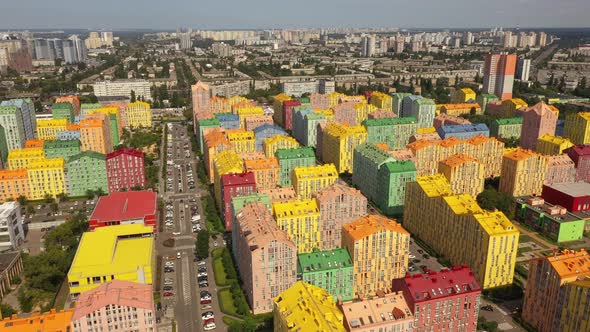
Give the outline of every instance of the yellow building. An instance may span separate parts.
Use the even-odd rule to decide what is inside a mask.
[[[503,156],[502,163],[502,168],[499,185],[499,191],[514,197],[524,196],[536,194],[541,195],[544,182],[547,170],[547,161],[544,156],[529,150],[518,148],[509,151]]]
[[[297,194],[299,199],[304,199],[311,198],[312,194],[320,190],[333,184],[337,181],[339,175],[334,164],[323,164],[325,165],[297,167],[292,171],[292,184]]]
[[[337,92],[333,92],[328,95],[330,108],[339,104],[341,100],[341,97],[345,95]]]
[[[300,281],[298,281],[273,300],[273,316],[274,332],[292,332],[296,331],[331,332],[345,332],[343,325],[343,315],[337,307],[332,295],[325,290],[316,286]]]
[[[226,98],[217,96],[214,96],[210,98],[210,107],[212,112],[215,113],[230,113],[231,111],[231,106]]]
[[[87,115],[84,119],[80,121],[80,131],[81,151],[95,151],[103,154],[107,154],[113,151],[113,146],[110,122],[108,116],[103,113],[94,113],[96,114]]]
[[[456,104],[440,104],[440,113],[456,116],[459,116],[463,114],[470,114],[473,112],[476,114],[481,114],[483,113],[480,105],[476,103],[460,103]]]
[[[66,192],[65,173],[65,162],[63,158],[55,158],[53,159],[39,159],[29,162],[27,169],[27,173],[29,180],[29,191],[30,195],[27,199],[34,200],[44,199],[48,195],[54,198],[58,195]]]
[[[127,224],[121,225],[100,227],[91,232],[85,232],[82,236],[75,256],[67,276],[70,293],[71,297],[75,299],[79,294],[93,289],[112,280],[121,280],[144,284],[153,284],[153,271],[155,263],[153,231],[152,226],[145,226],[141,224]]]
[[[68,124],[67,119],[64,118],[60,119],[41,119],[37,120],[37,135],[38,139],[43,140],[55,140],[57,133],[61,131],[65,131]]]
[[[108,116],[109,118],[111,115],[115,115],[116,120],[117,124],[117,129],[118,137],[121,137],[122,133],[122,124],[121,113],[118,107],[114,107],[110,106],[111,107],[104,107],[97,109],[89,110],[87,114],[102,113]]]
[[[564,284],[563,297],[563,304],[557,311],[561,310],[559,324],[559,331],[567,332],[590,331],[590,319],[587,308],[590,306],[590,298],[586,295],[590,293],[590,274],[585,275],[587,276],[579,277],[577,280]]]
[[[290,136],[279,135],[275,135],[275,136],[268,138],[263,141],[263,149],[265,154],[267,158],[274,157],[277,150],[280,149],[287,149],[298,148],[300,145],[298,141],[294,138]]]
[[[590,144],[590,112],[580,112],[578,113],[571,113],[567,115],[565,121],[564,136],[570,139],[573,143],[577,145],[581,145]]]
[[[282,126],[284,126],[283,111],[282,113],[283,107],[283,103],[288,100],[292,100],[290,96],[284,93],[281,93],[275,96],[274,97],[274,101],[273,105],[274,111],[273,117],[276,123]]]
[[[378,109],[383,109],[387,111],[393,111],[393,98],[389,95],[378,91],[374,91],[371,95],[370,100],[370,104],[375,106]]]
[[[234,150],[238,153],[251,153],[255,152],[256,143],[255,140],[255,135],[253,131],[248,131],[241,129],[230,129],[226,131],[226,135]]]
[[[357,146],[366,142],[367,140],[367,132],[364,126],[355,126],[351,127],[343,124],[332,122],[325,126],[322,135],[322,159],[324,163],[331,163],[335,165],[339,173],[349,172],[352,173],[353,169],[353,158],[354,150]]]
[[[151,128],[152,124],[152,116],[150,104],[145,102],[140,101],[136,101],[136,102],[128,104],[125,110],[126,123],[130,127],[140,127]]]
[[[562,154],[564,150],[575,145],[567,138],[545,134],[538,139],[535,149],[538,153],[545,155],[558,155]]]
[[[352,222],[343,226],[342,233],[342,246],[348,248],[354,267],[354,296],[364,298],[375,295],[378,290],[387,290],[391,288],[391,280],[404,277],[408,268],[410,233],[394,220],[376,215],[368,215],[359,218]]]
[[[453,93],[451,98],[451,102],[457,104],[470,102],[468,101],[474,101],[475,103],[476,97],[476,93],[470,88],[461,88],[463,89],[458,89]]]
[[[490,288],[512,284],[518,246],[519,232],[506,216],[499,211],[491,212],[482,210],[473,197],[467,194],[453,194],[449,184],[443,174],[418,177],[416,181],[407,183],[403,225],[406,229],[426,243],[436,251],[455,265],[466,264],[471,268],[482,288]]]
[[[437,132],[435,127],[423,127],[421,128],[417,128],[416,133],[419,134],[433,134]]]
[[[246,172],[253,172],[255,177],[256,182],[256,186],[258,190],[272,189],[277,188],[280,184],[279,178],[280,170],[280,166],[276,157],[272,157],[270,158],[254,159],[246,160],[244,157],[244,166]]]
[[[521,108],[525,108],[529,105],[523,100],[519,98],[514,98],[506,100],[505,100],[501,102],[502,108],[502,114],[496,114],[504,118],[516,117],[516,111]]]
[[[213,162],[214,185],[214,190],[216,202],[221,211],[222,206],[221,187],[221,176],[227,174],[235,173],[236,174],[243,173],[244,170],[243,165],[244,164],[243,160],[235,151],[231,150],[227,150],[217,153]]]
[[[310,253],[315,249],[319,249],[321,237],[319,226],[320,213],[315,199],[307,199],[303,200],[294,200],[282,202],[273,202],[272,206],[273,214],[279,228],[288,233],[291,239],[297,247],[298,253]]]
[[[314,109],[314,113],[321,114],[323,114],[327,122],[328,121],[334,121],[335,117],[333,109],[327,109],[323,110],[319,109]]]
[[[369,114],[377,110],[379,108],[372,104],[361,103],[359,103],[353,106],[356,112],[356,116],[355,125],[361,125],[363,121],[367,119]]]
[[[475,159],[464,154],[456,154],[439,162],[438,168],[438,172],[444,175],[450,184],[451,191],[456,194],[469,194],[475,197],[484,190],[485,174],[484,165]]]
[[[19,169],[26,169],[30,162],[44,158],[44,152],[42,147],[40,148],[29,148],[13,150],[9,151],[7,160],[8,162],[8,169],[14,170]]]
[[[248,117],[256,116],[260,116],[264,115],[264,112],[262,107],[246,107],[238,109],[237,108],[237,113],[239,117],[240,127],[241,128],[245,128],[245,119]]]

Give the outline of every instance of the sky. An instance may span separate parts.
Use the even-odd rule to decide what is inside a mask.
[[[0,0],[0,29],[55,29],[80,28],[113,30],[142,28],[153,29],[174,29],[178,27],[192,27],[198,29],[242,29],[360,27],[441,28],[484,28],[497,26],[510,27],[589,27],[590,0],[348,0],[216,0],[211,1],[193,0]]]

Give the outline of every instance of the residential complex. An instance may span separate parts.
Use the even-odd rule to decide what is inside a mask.
[[[566,116],[564,132],[564,136],[570,139],[574,144],[581,145],[586,144],[590,144],[590,112],[580,112],[578,113],[571,113]]]
[[[535,151],[543,155],[558,155],[562,154],[564,150],[575,145],[569,139],[561,137],[549,135],[550,134],[546,134],[538,138],[536,146]]]
[[[315,155],[312,147],[300,147],[302,148],[286,149],[280,149],[275,153],[279,163],[280,170],[279,177],[279,182],[281,186],[287,186],[291,185],[292,173],[293,170],[298,167],[306,167],[315,165]]]
[[[532,151],[516,148],[505,153],[502,160],[502,169],[499,186],[499,191],[503,192],[514,197],[530,195],[536,194],[540,195],[542,191],[542,186],[545,180],[547,169],[547,159],[543,156]]]
[[[353,263],[347,249],[343,248],[337,248],[332,250],[320,251],[314,251],[311,253],[306,253],[297,255],[297,279],[309,284],[317,286],[327,291],[332,295],[335,301],[350,301],[354,298],[353,287],[354,274],[353,271]]]
[[[363,126],[366,128],[367,134],[367,143],[386,143],[390,149],[400,149],[405,147],[410,137],[418,132],[418,124],[415,118],[411,117],[406,117],[404,118],[394,118],[372,119],[368,119],[363,122]]]
[[[123,148],[110,153],[106,155],[106,168],[108,184],[108,192],[112,193],[117,191],[130,190],[136,188],[144,188],[146,185],[146,178],[143,152],[136,150],[127,148]]]
[[[444,175],[449,182],[451,191],[456,194],[461,194],[465,193],[475,197],[484,190],[485,174],[484,169],[484,165],[475,159],[463,154],[458,154],[450,157],[439,162],[438,168],[438,172]]]
[[[63,158],[47,159],[43,158],[30,162],[27,167],[29,195],[26,197],[31,200],[37,200],[46,198],[47,196],[55,198],[60,194],[66,193],[65,176],[65,163]]]
[[[323,130],[322,137],[322,155],[321,155],[323,162],[334,164],[339,173],[349,172],[353,172],[353,157],[354,149],[359,145],[363,143],[367,140],[367,132],[365,128],[361,126],[352,127],[334,122],[330,122]]]
[[[321,235],[319,226],[320,218],[320,213],[315,199],[307,199],[303,200],[292,200],[284,202],[273,202],[272,207],[273,215],[280,229],[286,232],[297,247],[297,253],[308,253],[320,247]]]
[[[137,224],[152,227],[155,234],[157,231],[157,222],[158,218],[157,203],[157,196],[155,192],[149,191],[130,191],[128,192],[114,192],[106,196],[99,197],[98,201],[89,219],[89,229],[92,231],[102,227],[111,227],[117,225]]]
[[[100,153],[92,151],[85,151],[70,157],[66,160],[66,176],[67,192],[69,196],[75,197],[79,197],[87,195],[89,191],[94,192],[101,191],[108,194],[109,189],[107,177],[106,156]]]
[[[105,81],[101,81],[97,82],[92,85],[95,97],[125,96],[131,98],[133,93],[138,98],[142,98],[146,100],[152,100],[151,92],[150,90],[151,84],[146,80],[136,80],[127,80]]]
[[[55,140],[58,132],[65,131],[68,123],[68,119],[41,119],[37,121],[37,137],[42,140]],[[10,138],[9,141],[10,144]]]
[[[256,159],[248,160],[244,160],[244,167],[246,172],[252,172],[255,178],[257,189],[270,189],[277,188],[280,184],[279,180],[280,174],[280,167],[278,159],[275,156],[270,158]]]
[[[495,119],[492,123],[490,127],[490,136],[498,138],[510,139],[511,138],[519,138],[521,137],[523,118],[521,117],[516,117],[514,118],[509,118]]]
[[[520,145],[524,148],[534,150],[540,137],[546,134],[555,135],[556,128],[559,111],[558,109],[551,105],[545,104],[544,102],[540,102],[533,106],[523,109],[523,121]]]
[[[82,151],[93,151],[104,154],[108,154],[113,152],[113,146],[110,123],[107,115],[100,113],[97,113],[86,116],[84,119],[80,121],[80,138],[82,147]]]
[[[221,208],[223,219],[225,223],[225,227],[228,231],[232,229],[232,217],[233,213],[232,208],[232,200],[234,197],[245,196],[258,192],[254,173],[250,172],[245,172],[243,173],[227,173],[222,175],[220,180],[221,184]]]
[[[338,178],[338,172],[333,164],[324,164],[324,165],[300,167],[296,167],[292,172],[292,178],[291,182],[296,192],[299,199],[306,199],[311,198],[312,194],[334,184]]]

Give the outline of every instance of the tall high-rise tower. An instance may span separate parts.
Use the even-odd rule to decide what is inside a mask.
[[[502,100],[511,99],[517,58],[515,54],[499,53],[501,54],[487,54],[486,57],[484,70],[483,89],[483,93],[496,95]]]

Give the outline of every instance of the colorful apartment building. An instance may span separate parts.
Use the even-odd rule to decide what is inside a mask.
[[[302,254],[297,254],[297,279],[309,284],[319,287],[325,290],[333,296],[334,301],[350,301],[354,298],[353,289],[354,276],[353,269],[353,263],[347,249],[343,248],[335,248],[335,249]]]
[[[544,185],[542,197],[549,203],[563,205],[569,212],[584,212],[590,210],[590,183],[583,181],[573,182],[549,184]]]
[[[87,332],[99,330],[107,331],[118,330],[124,330],[130,327],[136,328],[140,331],[156,331],[156,312],[154,304],[152,286],[126,281],[118,280],[114,280],[103,284],[92,290],[82,293],[76,301],[76,305],[71,319],[73,328],[72,332]]]
[[[330,99],[328,95],[319,93],[314,93],[310,95],[310,102],[311,106],[315,109],[328,109],[330,106]]]
[[[320,213],[315,199],[306,199],[304,200],[292,200],[284,202],[273,202],[272,207],[274,217],[280,229],[287,232],[291,240],[295,243],[298,253],[308,253],[320,247],[321,235],[319,227]]]
[[[8,169],[16,170],[17,169],[26,169],[31,162],[44,158],[43,148],[25,148],[23,149],[17,149],[9,151],[8,156]]]
[[[559,330],[566,332],[586,331],[590,329],[590,321],[587,314],[587,307],[588,299],[586,295],[590,290],[590,277],[586,276],[584,277],[580,277],[575,281],[570,282],[564,285],[562,306],[560,315]]]
[[[272,137],[268,138],[263,141],[263,150],[267,158],[275,156],[276,151],[280,149],[291,149],[298,148],[300,145],[294,137],[283,135],[277,135]]]
[[[8,146],[7,142],[5,129],[0,124],[0,169],[3,169],[7,167],[8,150]]]
[[[311,198],[312,194],[326,187],[333,185],[337,180],[339,175],[334,164],[323,164],[325,165],[310,166],[296,167],[291,174],[291,182],[299,199],[306,199]]]
[[[501,162],[504,152],[504,143],[494,138],[491,138],[481,135],[465,140],[460,140],[454,137],[451,137],[441,141],[433,141],[419,140],[408,144],[408,148],[411,150],[415,157],[415,164],[418,176],[435,174],[438,167],[439,162],[455,154],[465,154],[475,159],[484,164],[486,178],[500,176],[502,167]]]
[[[59,103],[55,103],[51,106],[52,118],[55,119],[65,119],[70,123],[74,123],[74,112],[72,104],[71,104],[67,102],[63,102]]]
[[[258,116],[249,116],[245,118],[245,130],[250,131],[252,131],[258,127],[267,124],[271,125],[275,122],[274,121],[271,115],[262,115]]]
[[[414,117],[417,121],[419,128],[424,128],[431,127],[435,116],[436,106],[434,100],[420,96],[411,95],[404,98],[403,103],[402,113],[401,117]]]
[[[436,129],[444,125],[468,125],[472,123],[468,120],[459,116],[449,115],[450,114],[441,113],[434,118],[433,125]]]
[[[531,197],[525,196],[516,199],[516,203],[515,216],[517,220],[538,232],[558,243],[579,240],[583,237],[585,226],[585,221],[581,218],[571,213],[568,213],[566,208],[560,205],[555,205],[547,203],[543,198],[536,196]]]
[[[562,155],[549,156],[545,156],[547,163],[547,169],[544,184],[570,183],[576,181],[576,173],[575,164],[567,154],[560,154]]]
[[[368,119],[368,115],[378,110],[378,108],[372,104],[359,103],[353,106],[353,108],[356,112],[356,116],[353,123],[351,124],[357,126],[362,124],[362,122]]]
[[[470,88],[463,88],[455,90],[451,97],[451,102],[455,104],[466,103],[472,103],[476,101],[476,93]]]
[[[28,139],[25,143],[24,147],[25,149],[32,148],[43,148],[44,146],[44,142],[46,141],[39,139]]]
[[[450,157],[439,162],[438,169],[438,173],[443,174],[448,181],[449,182],[451,191],[456,194],[468,194],[475,197],[484,190],[485,174],[484,169],[484,165],[475,159],[463,154],[458,154]]]
[[[417,132],[418,124],[415,118],[411,117],[407,117],[403,118],[394,118],[372,119],[368,119],[362,123],[367,132],[367,143],[386,143],[390,149],[400,149],[405,147],[409,143],[409,138]]]
[[[263,142],[267,139],[279,135],[288,136],[287,132],[282,128],[276,125],[270,124],[266,124],[258,127],[254,130],[256,142],[256,151],[263,151]]]
[[[476,331],[481,301],[481,288],[470,269],[464,266],[450,269],[444,269],[438,272],[431,272],[424,274],[407,275],[402,279],[393,280],[393,289],[402,293],[413,316],[413,329],[419,331]]]
[[[199,147],[199,151],[200,151],[202,155],[204,152],[204,129],[215,128],[219,128],[220,124],[219,120],[214,118],[215,119],[202,119],[196,120],[196,135],[197,143]]]
[[[228,140],[232,146],[233,149],[238,153],[251,153],[255,152],[255,136],[253,131],[247,131],[243,129],[231,129],[226,131],[226,135]]]
[[[214,193],[216,201],[217,206],[219,210],[223,210],[222,188],[222,182],[221,177],[226,174],[238,174],[243,173],[244,169],[243,163],[244,164],[243,160],[235,151],[231,150],[227,150],[221,152],[217,154],[213,163],[213,175]]]
[[[320,250],[329,250],[339,248],[342,243],[342,226],[351,222],[362,216],[367,215],[367,198],[358,190],[348,186],[336,183],[312,194],[317,203],[320,213],[320,225],[321,239]]]
[[[260,202],[251,202],[240,209],[236,216],[236,234],[232,234],[237,250],[240,254],[240,259],[236,260],[246,297],[255,315],[273,311],[273,299],[285,291],[297,281],[297,248],[287,233],[279,228],[267,206]]]
[[[22,113],[18,107],[13,105],[11,106],[4,106],[0,105],[0,124],[3,128],[7,146],[8,150],[17,149],[21,149],[24,145],[27,138],[25,134],[25,130]]]
[[[300,148],[280,149],[276,151],[276,157],[278,160],[280,169],[279,180],[281,186],[291,186],[292,172],[296,167],[306,167],[315,165],[315,155],[312,147],[301,147]]]
[[[476,114],[480,115],[484,113],[483,112],[479,104],[475,103],[455,103],[451,104],[444,104],[440,105],[440,113],[455,116],[459,116],[465,114]]]
[[[65,167],[66,171],[67,194],[72,197],[79,197],[87,195],[89,191],[94,192],[101,191],[107,194],[109,189],[107,177],[106,155],[91,151],[85,151],[69,157],[66,161]]]
[[[410,181],[414,181],[416,177],[416,169],[412,161],[398,161],[385,151],[376,146],[375,144],[366,143],[360,145],[355,149],[354,156],[354,166],[352,178],[352,183],[361,190],[366,197],[377,205],[385,214],[390,215],[401,213],[405,199],[405,191],[406,183]]]
[[[133,128],[143,127],[146,128],[151,128],[152,124],[152,116],[150,104],[145,102],[140,101],[136,101],[127,105],[125,109],[125,114],[127,126]]]
[[[547,159],[543,156],[530,150],[516,148],[505,153],[502,160],[502,170],[499,185],[499,191],[514,197],[532,195],[540,195],[542,191],[542,186],[545,180],[547,169]]]
[[[81,150],[81,142],[78,140],[57,140],[53,141],[44,141],[43,146],[44,158],[63,158],[66,160],[71,156],[78,154]]]
[[[229,113],[216,113],[218,114],[214,114],[214,117],[220,121],[220,124],[222,128],[227,129],[238,129],[240,128],[240,124],[239,117],[237,114]]]
[[[558,109],[551,105],[545,104],[544,102],[540,102],[535,105],[522,110],[523,124],[520,144],[522,148],[534,150],[539,138],[546,134],[555,135],[556,128],[559,111]]]
[[[350,126],[358,126],[357,122],[358,114],[363,112],[363,109],[357,111],[356,106],[357,108],[358,104],[353,102],[349,102],[345,103],[341,103],[333,107],[332,109],[334,113],[334,121],[343,124]]]
[[[42,158],[30,162],[27,167],[27,172],[29,180],[29,195],[27,198],[30,200],[38,200],[46,198],[47,195],[55,198],[60,194],[66,193],[65,163],[63,158],[47,159]]]
[[[81,105],[79,99],[79,97],[74,95],[70,95],[68,96],[61,96],[57,98],[56,99],[55,103],[70,103],[72,106],[73,111],[75,116],[80,115],[81,109]]]
[[[315,147],[317,143],[317,132],[318,124],[327,121],[325,115],[322,113],[311,112],[311,113],[298,112],[294,114],[293,123],[293,135],[302,145],[306,146]]]
[[[377,108],[379,109],[383,109],[388,111],[392,111],[393,109],[393,98],[389,95],[378,91],[374,91],[371,95],[369,100],[371,105],[373,105]]]
[[[590,182],[590,145],[577,145],[577,146],[570,148],[565,151],[568,155],[574,162],[576,167],[576,181],[583,181]]]
[[[37,120],[37,135],[38,139],[45,140],[55,140],[58,132],[65,131],[68,123],[67,119],[41,119]]]
[[[411,96],[413,95],[409,93],[394,93],[393,96],[393,111],[399,118],[407,114],[404,111],[404,106],[403,102],[406,97]]]
[[[558,155],[562,154],[564,150],[575,145],[567,138],[546,134],[540,137],[539,136],[535,149],[535,151],[541,154],[546,155]]]
[[[100,113],[97,113],[88,115],[80,121],[80,139],[82,146],[82,151],[93,151],[104,154],[112,153],[113,149],[113,145],[110,122],[106,114]]]
[[[237,110],[237,113],[239,117],[240,124],[240,128],[245,128],[247,118],[257,116],[264,116],[264,112],[262,108],[263,107],[244,107]]]
[[[437,132],[442,139],[451,137],[455,137],[459,139],[467,139],[479,136],[489,137],[489,130],[486,124],[480,123],[475,124],[448,125],[443,125],[437,128]]]
[[[473,197],[467,194],[456,195],[451,191],[450,186],[444,175],[438,174],[433,176],[426,176],[418,177],[416,181],[408,183],[406,190],[406,200],[404,212],[403,226],[414,235],[426,243],[435,251],[449,260],[451,264],[467,264],[472,270],[482,288],[486,289],[512,284],[518,246],[519,231],[501,211],[490,212],[482,210]]]
[[[110,153],[106,155],[106,168],[108,183],[108,192],[111,193],[119,191],[130,190],[137,188],[145,188],[147,184],[146,180],[144,155],[142,151],[129,148],[123,148]]]
[[[250,172],[246,172],[242,173],[237,173],[225,174],[221,176],[221,185],[222,207],[223,218],[226,230],[232,230],[232,225],[231,223],[233,219],[232,200],[233,198],[241,196],[247,196],[257,192],[257,188],[254,173]]]
[[[295,107],[301,106],[301,102],[298,100],[287,100],[283,102],[283,107],[277,112],[280,114],[279,117],[281,121],[276,121],[278,119],[276,118],[275,117],[275,121],[283,126],[286,130],[291,130],[292,128],[292,117],[293,111]],[[274,114],[277,114],[276,110]]]
[[[383,109],[378,109],[368,114],[368,119],[377,119],[392,118],[396,118],[397,116],[394,112],[390,111],[382,110]]]
[[[102,108],[103,106],[102,104],[98,103],[82,103],[80,107],[80,112],[79,116],[82,118],[87,115],[88,115],[90,111]]]
[[[274,102],[273,106],[274,110],[273,119],[274,117],[275,122],[284,127],[285,122],[284,121],[284,115],[283,111],[284,107],[284,102],[291,100],[290,96],[284,93],[281,93],[275,96],[274,97]]]
[[[214,160],[217,154],[227,150],[231,150],[232,146],[225,134],[225,130],[221,128],[214,128],[210,129],[204,129],[203,136],[204,134],[204,165],[209,179],[211,184],[212,184],[214,180],[213,173],[214,170],[213,165]]]
[[[11,200],[17,200],[19,196],[30,197],[29,185],[29,181],[28,174],[26,169],[20,169],[12,170],[6,169],[4,170],[0,170],[0,203],[2,203]]]
[[[154,254],[154,247],[153,230],[151,226],[145,226],[141,224],[128,224],[106,227],[101,227],[91,232],[83,233],[75,256],[67,276],[71,299],[77,299],[80,295],[112,280],[118,280],[129,281],[142,284],[151,285],[153,280],[153,272],[155,259]]]
[[[568,250],[549,256],[530,260],[527,284],[525,289],[522,313],[523,320],[540,332],[561,331],[584,331],[573,328],[577,325],[583,325],[588,327],[587,296],[577,298],[577,300],[571,298],[572,288],[567,287],[569,283],[574,283],[590,276],[590,255],[582,248],[579,252]],[[577,318],[572,315],[582,307],[585,308],[580,320],[566,322],[563,320],[567,318],[571,320]]]
[[[255,178],[257,189],[271,189],[275,188],[279,186],[279,180],[280,168],[279,163],[277,158],[273,157],[271,158],[256,159],[248,160],[244,160],[244,167],[246,172],[252,172]]]
[[[343,326],[343,314],[338,308],[331,295],[325,290],[316,286],[300,281],[298,281],[285,291],[273,300],[273,316],[274,332],[303,331],[332,332],[342,332],[346,331]]]
[[[490,128],[490,136],[498,138],[509,139],[519,138],[521,137],[523,118],[521,117],[516,117],[512,118],[508,118],[496,119],[491,123]]]
[[[353,262],[354,270],[354,298],[366,298],[374,295],[380,291],[384,291],[390,288],[392,279],[402,278],[405,274],[408,266],[410,234],[398,223],[394,220],[376,215],[367,215],[343,226],[342,237],[342,246],[347,249]]]
[[[590,112],[579,112],[577,113],[571,113],[566,116],[565,123],[564,132],[564,136],[570,139],[573,143],[577,145],[590,144]]]
[[[323,130],[322,137],[322,159],[324,163],[331,163],[335,165],[339,173],[352,172],[353,170],[353,158],[354,150],[357,146],[366,142],[367,138],[367,130],[362,126],[357,126],[351,127],[333,122],[327,125]]]
[[[481,106],[482,110],[482,112],[486,112],[486,107],[490,101],[498,101],[499,99],[496,95],[490,94],[481,94],[476,97],[476,102]]]
[[[407,304],[402,292],[392,292],[388,293],[382,292],[378,292],[376,297],[341,303],[339,306],[344,316],[344,325],[347,331],[363,332],[380,331],[411,331],[414,321],[414,317],[410,309]]]
[[[102,107],[102,108],[91,110],[87,113],[90,114],[101,113],[106,115],[110,126],[111,138],[112,143],[115,147],[120,144],[120,139],[123,132],[122,129],[123,128],[122,123],[122,118],[121,113],[118,107]]]
[[[49,311],[44,313],[35,312],[25,318],[20,318],[16,315],[6,318],[0,322],[0,331],[7,332],[43,331],[52,332],[60,332],[71,331],[72,326],[71,321],[73,313],[73,309],[57,311],[54,308]]]

